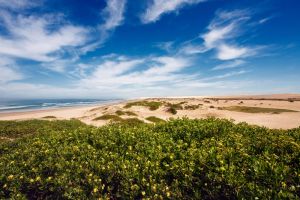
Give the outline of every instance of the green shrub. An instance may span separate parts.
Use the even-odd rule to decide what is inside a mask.
[[[173,107],[168,107],[170,108],[167,108],[166,112],[168,112],[174,115],[177,114],[177,110]]]
[[[49,119],[55,119],[57,117],[53,116],[46,116],[42,118]]]
[[[170,103],[168,103],[166,104],[167,110],[165,111],[175,115],[176,113],[177,115],[177,110],[183,110],[183,105],[182,107],[181,103],[174,104]]]
[[[100,116],[93,119],[94,121],[101,120],[108,120],[116,121],[120,121],[124,120],[120,117],[116,115],[105,114],[105,115]]]
[[[300,178],[300,128],[288,130],[273,130],[256,126],[251,126],[245,123],[235,124],[227,120],[210,118],[201,120],[178,119],[155,125],[149,124],[142,124],[138,126],[132,126],[122,123],[112,124],[98,128],[83,125],[76,128],[78,122],[41,121],[39,125],[48,128],[43,134],[37,134],[32,137],[26,137],[10,143],[0,144],[0,199],[96,199],[100,198],[119,199],[216,199],[299,199],[300,190],[299,186]],[[0,130],[5,130],[7,124],[18,124],[9,128],[20,133],[19,124],[15,122],[0,122]],[[26,133],[23,123],[22,128]]]
[[[152,110],[157,110],[163,103],[164,102],[152,101],[139,101],[135,102],[132,102],[128,103],[123,107],[126,108],[130,108],[134,106],[143,106],[147,107],[151,110],[154,111]]]
[[[121,110],[117,110],[115,113],[120,116],[123,115],[125,115],[125,112]]]
[[[150,116],[145,119],[147,120],[154,123],[161,123],[166,121],[162,119],[154,116]]]
[[[13,140],[24,137],[41,133],[47,133],[51,131],[60,131],[75,130],[80,127],[83,126],[88,126],[78,120],[55,120],[55,122],[48,121],[42,120],[27,120],[25,121],[0,121],[0,138],[6,138],[6,140]]]
[[[123,115],[133,116],[137,116],[137,114],[131,111],[127,111],[117,110],[115,113],[120,116]]]
[[[137,118],[126,118],[128,119],[124,119],[120,122],[124,125],[125,123],[126,125],[135,126],[140,125],[145,123],[145,122]]]

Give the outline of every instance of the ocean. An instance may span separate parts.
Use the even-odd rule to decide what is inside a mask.
[[[0,113],[7,112],[17,112],[35,110],[40,110],[52,108],[71,107],[77,106],[94,105],[104,104],[122,101],[122,99],[37,99],[33,100],[0,100]]]

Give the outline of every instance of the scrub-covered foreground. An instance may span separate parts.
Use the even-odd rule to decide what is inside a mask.
[[[300,199],[300,128],[289,130],[274,130],[248,125],[244,123],[236,125],[230,121],[210,118],[201,120],[180,119],[154,125],[139,123],[135,124],[117,123],[98,128],[85,125],[76,120],[66,121],[42,121],[0,122],[0,136],[2,140],[0,144],[0,198],[33,199],[95,199],[99,197],[117,199],[139,199],[143,198],[160,199],[253,199]]]

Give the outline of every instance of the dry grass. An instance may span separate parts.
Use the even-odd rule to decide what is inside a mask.
[[[199,108],[201,106],[199,105],[187,105],[183,108],[186,110],[195,110]]]
[[[220,109],[224,110],[240,112],[253,113],[272,113],[277,114],[285,112],[298,112],[294,110],[284,109],[272,108],[256,107],[238,106],[231,106],[229,107],[223,107]]]

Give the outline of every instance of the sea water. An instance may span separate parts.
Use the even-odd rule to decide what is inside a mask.
[[[121,101],[121,99],[47,99],[15,100],[1,100],[0,98],[0,112],[17,112],[35,110],[39,110],[52,108],[71,107],[77,106],[94,105],[104,104],[116,102]]]

